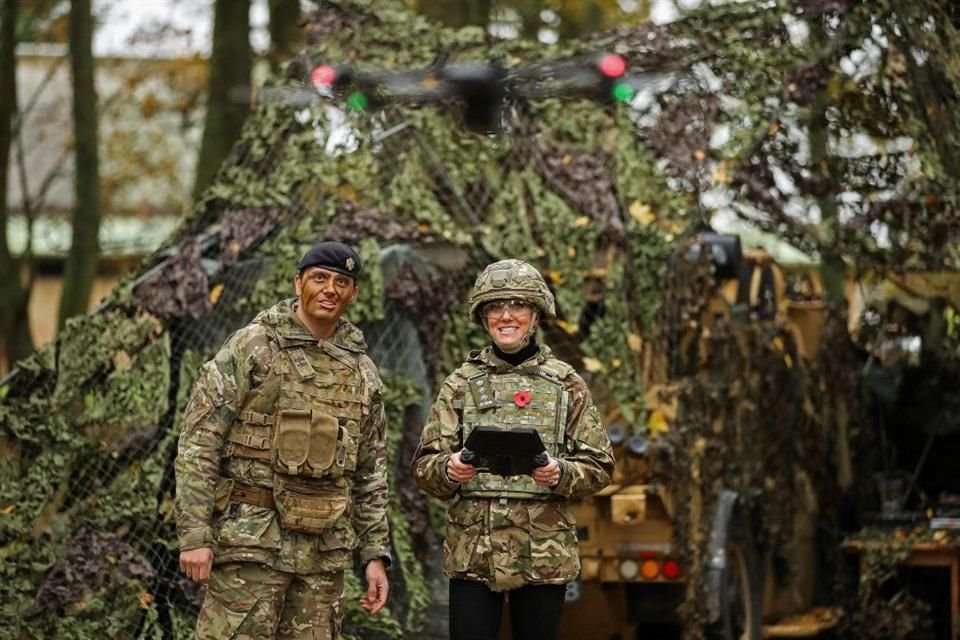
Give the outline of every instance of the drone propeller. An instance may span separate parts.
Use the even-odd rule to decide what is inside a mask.
[[[502,108],[507,101],[581,97],[605,103],[616,101],[629,103],[641,92],[659,93],[668,89],[676,79],[675,74],[655,73],[636,74],[627,72],[627,62],[622,56],[611,53],[597,53],[577,59],[535,63],[507,69],[495,63],[449,62],[449,54],[440,54],[427,68],[399,71],[362,71],[350,65],[317,65],[310,70],[303,85],[261,89],[257,96],[258,102],[291,104],[296,107],[307,107],[323,100],[343,100],[350,111],[378,108],[389,102],[414,104],[454,102],[461,104],[466,127],[481,133],[496,133],[499,129]]]

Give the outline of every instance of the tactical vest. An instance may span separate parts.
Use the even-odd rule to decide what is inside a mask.
[[[279,347],[273,354],[266,377],[260,385],[252,390],[226,437],[225,456],[261,460],[271,465],[274,471],[273,496],[283,527],[315,534],[329,526],[349,511],[350,489],[346,477],[356,470],[365,392],[358,354],[324,341],[320,343],[286,339],[278,334],[275,338]]]
[[[521,369],[503,373],[489,373],[479,366],[469,364],[466,372],[468,388],[463,395],[463,442],[477,426],[494,426],[505,429],[520,428],[533,428],[539,433],[548,454],[556,458],[563,449],[569,398],[562,381],[573,369],[561,362],[553,360],[536,367]],[[461,495],[468,497],[536,499],[552,495],[551,489],[537,485],[529,475],[506,477],[481,472],[461,487]],[[525,395],[517,396],[521,392],[528,392],[528,403]]]

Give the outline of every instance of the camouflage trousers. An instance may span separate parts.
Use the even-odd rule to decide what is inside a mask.
[[[206,595],[198,619],[196,636],[198,640],[263,640],[275,638],[279,640],[339,640],[344,610],[344,572],[299,575],[275,570],[262,564],[243,562],[231,562],[215,566],[210,576]]]

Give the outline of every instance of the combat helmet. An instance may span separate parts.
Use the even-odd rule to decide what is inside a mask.
[[[487,266],[476,279],[469,300],[471,317],[481,325],[480,311],[483,305],[493,300],[516,299],[533,305],[540,310],[543,315],[552,318],[556,316],[554,295],[549,289],[545,280],[537,269],[524,261],[513,259],[497,261]]]

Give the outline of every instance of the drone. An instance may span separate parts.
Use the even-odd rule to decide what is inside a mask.
[[[449,62],[444,56],[425,68],[405,71],[363,70],[349,64],[319,64],[309,69],[301,87],[281,87],[262,90],[259,100],[306,106],[322,101],[342,101],[350,112],[383,108],[387,103],[456,105],[461,109],[465,126],[472,131],[484,134],[499,133],[503,107],[510,102],[556,98],[584,98],[603,103],[629,103],[643,91],[665,91],[676,79],[673,74],[628,73],[627,60],[615,53],[594,53],[574,59],[525,65],[507,68],[495,62],[485,63]]]

